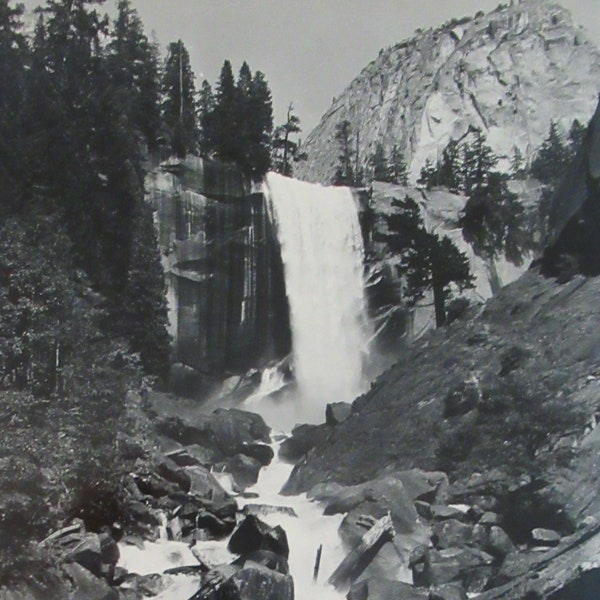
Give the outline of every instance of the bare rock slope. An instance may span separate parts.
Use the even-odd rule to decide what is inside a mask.
[[[575,117],[584,123],[592,116],[597,99],[600,77],[600,53],[582,28],[574,25],[569,12],[555,3],[538,0],[521,0],[499,8],[486,15],[479,13],[473,18],[456,19],[437,28],[419,32],[412,38],[386,49],[358,75],[334,102],[302,146],[309,157],[295,168],[299,178],[326,183],[332,181],[339,152],[335,138],[335,125],[346,118],[351,122],[353,132],[358,134],[359,158],[364,165],[379,140],[389,152],[395,143],[403,153],[414,181],[428,158],[434,162],[451,139],[460,139],[472,126],[482,129],[495,152],[509,160],[516,145],[528,160],[547,135],[551,118],[557,120],[562,130],[567,131]]]

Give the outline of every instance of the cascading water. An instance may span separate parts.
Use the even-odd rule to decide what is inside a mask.
[[[348,188],[315,185],[269,173],[264,187],[269,213],[280,243],[292,333],[292,358],[295,383],[289,383],[289,367],[287,360],[264,371],[258,390],[247,399],[245,409],[262,413],[269,425],[288,429],[297,422],[323,422],[325,404],[340,401],[352,402],[365,389],[366,380],[364,375],[372,329],[367,315],[363,276],[364,251],[356,200]],[[261,474],[255,487],[248,490],[258,496],[251,502],[274,507],[291,507],[297,516],[275,510],[260,517],[272,525],[282,525],[287,534],[290,547],[289,565],[298,600],[340,600],[345,596],[326,583],[328,577],[346,554],[337,532],[344,515],[324,516],[321,506],[308,500],[306,496],[282,497],[279,492],[293,468],[275,459]],[[139,548],[121,545],[121,565],[135,572],[144,573],[159,572],[170,566],[197,564],[197,560],[185,544],[162,541]],[[164,578],[164,591],[157,597],[166,600],[189,597],[200,584],[199,576],[172,575]],[[233,558],[226,550],[227,540],[216,542],[197,542],[196,550],[207,556],[204,563],[212,565],[230,562]],[[322,545],[321,573],[317,582],[312,582],[313,568],[317,548]],[[246,503],[239,498],[240,509]]]
[[[294,419],[306,422],[323,422],[325,404],[340,401],[351,402],[365,390],[364,370],[371,330],[367,315],[363,276],[364,247],[359,223],[357,201],[348,187],[325,187],[296,180],[273,173],[268,173],[265,186],[265,195],[281,248],[292,333],[293,362],[298,400],[294,405]],[[286,426],[294,423],[287,419]],[[272,423],[272,414],[267,417]]]

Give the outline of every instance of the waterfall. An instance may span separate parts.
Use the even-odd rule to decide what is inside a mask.
[[[351,402],[365,390],[365,379],[363,374],[371,331],[367,315],[363,278],[364,247],[358,217],[358,203],[350,189],[345,187],[328,187],[304,182],[269,172],[266,179],[265,192],[269,213],[275,227],[281,249],[287,298],[289,302],[293,360],[296,388],[295,419],[307,422],[323,422],[326,403],[342,401]]]

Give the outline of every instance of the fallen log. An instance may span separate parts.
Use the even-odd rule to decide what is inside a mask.
[[[328,579],[328,583],[341,592],[347,591],[354,582],[370,564],[381,548],[395,536],[395,532],[392,520],[389,512],[386,516],[374,522],[372,526],[363,536],[361,540],[353,550],[344,558],[340,564]]]
[[[68,535],[72,533],[78,533],[84,531],[84,526],[82,522],[70,525],[54,532],[44,539],[38,543],[39,547],[44,546],[57,539]]]

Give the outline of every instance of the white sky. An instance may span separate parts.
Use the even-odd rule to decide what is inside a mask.
[[[224,59],[230,59],[236,74],[243,60],[247,61],[253,71],[260,70],[264,72],[273,94],[276,124],[282,121],[289,101],[293,103],[302,122],[303,138],[315,126],[332,101],[370,61],[375,59],[380,49],[394,44],[412,35],[415,29],[439,25],[453,17],[471,16],[479,10],[489,11],[498,5],[499,0],[131,0],[142,18],[147,33],[155,31],[163,49],[171,41],[181,38],[189,49],[193,68],[199,80],[204,76],[214,85]],[[600,0],[563,0],[562,5],[571,10],[576,23],[584,24],[600,47]],[[107,0],[102,9],[112,12],[117,0]],[[29,9],[37,6],[42,0],[22,0]]]

